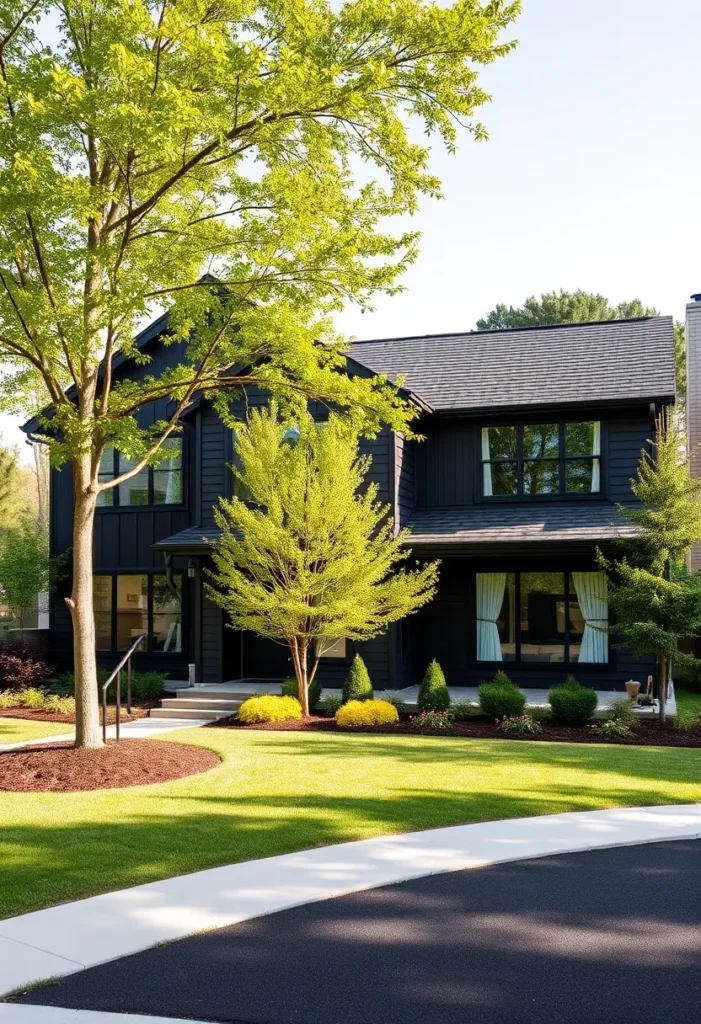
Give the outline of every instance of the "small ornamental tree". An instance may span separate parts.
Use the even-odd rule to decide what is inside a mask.
[[[439,196],[440,183],[428,170],[429,147],[419,141],[422,130],[455,149],[459,123],[479,139],[486,133],[473,114],[489,97],[478,85],[478,68],[511,51],[513,42],[499,38],[519,14],[519,2],[456,0],[452,7],[419,0],[366,0],[334,4],[312,0],[216,0],[4,0],[0,5],[0,291],[0,401],[7,410],[37,413],[35,437],[49,448],[53,465],[69,464],[73,483],[72,591],[67,600],[73,627],[77,747],[101,747],[97,697],[92,568],[95,509],[101,493],[176,455],[170,441],[186,409],[203,394],[227,417],[230,392],[257,385],[302,408],[311,395],[363,419],[371,432],[382,420],[401,430],[405,420],[398,396],[376,378],[351,378],[343,373],[342,342],[332,330],[332,314],[348,300],[367,307],[374,292],[396,292],[400,274],[418,253],[416,233],[387,228],[392,219],[416,212],[420,196]],[[150,354],[134,345],[136,327],[155,312],[167,314],[166,343],[180,347],[174,366],[157,371]],[[122,469],[110,480],[99,468],[110,446],[120,452]],[[138,380],[116,367],[125,362],[143,366]],[[169,411],[154,423],[152,413],[157,400]],[[360,167],[363,180],[357,184],[350,168]]]
[[[38,595],[51,589],[52,568],[46,536],[28,521],[20,527],[9,530],[0,538],[0,588],[4,602],[22,625],[28,611],[36,606]]]
[[[372,700],[374,696],[373,686],[365,663],[361,656],[357,654],[352,659],[351,665],[343,686],[342,695],[344,704],[352,700],[359,701]]]
[[[701,634],[701,573],[687,571],[685,558],[692,544],[701,540],[701,481],[690,477],[682,440],[664,416],[656,420],[655,438],[651,452],[644,451],[632,489],[641,504],[636,508],[619,505],[619,514],[638,528],[638,536],[625,542],[626,557],[611,562],[599,554],[600,564],[610,577],[609,602],[616,621],[609,631],[622,635],[622,640],[617,646],[632,650],[635,654],[656,656],[661,720],[666,720],[666,696],[671,667],[696,662],[693,657],[679,652],[679,639]]]
[[[214,517],[223,534],[213,553],[216,571],[210,574],[213,585],[207,588],[211,599],[225,610],[233,628],[251,631],[290,646],[304,715],[309,714],[308,687],[315,677],[322,653],[341,638],[363,641],[380,634],[390,624],[417,610],[434,595],[439,564],[430,562],[411,570],[399,567],[408,557],[404,533],[396,534],[386,506],[377,502],[377,484],[364,485],[370,459],[358,455],[358,443],[343,420],[333,414],[325,424],[317,424],[307,412],[298,418],[298,439],[290,442],[288,428],[278,420],[276,407],[254,412],[238,434],[237,452],[241,467],[234,471],[248,500],[221,499]]]
[[[450,704],[450,695],[444,674],[438,662],[434,658],[427,668],[419,689],[417,701],[418,707],[423,711],[446,711]]]

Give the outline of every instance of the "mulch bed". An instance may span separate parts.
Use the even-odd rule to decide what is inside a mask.
[[[20,792],[74,792],[148,785],[178,779],[206,771],[219,765],[221,759],[211,750],[189,745],[140,739],[136,740],[109,741],[105,748],[94,750],[77,750],[65,743],[37,745],[0,754],[0,790]]]
[[[32,720],[62,724],[75,724],[75,715],[71,713],[58,713],[26,708],[17,707],[0,709],[0,717]],[[132,705],[132,715],[127,716],[124,704],[122,707],[121,722],[128,722],[147,717],[151,708],[160,707],[160,700],[140,702],[139,707]],[[116,706],[108,706],[107,711],[108,724],[113,724],[116,720]],[[102,713],[100,709],[100,722]]]
[[[236,728],[245,730],[347,732],[392,735],[403,735],[441,737],[459,737],[527,741],[612,744],[631,746],[701,747],[701,725],[684,732],[668,724],[663,725],[658,722],[641,722],[629,738],[617,738],[601,735],[594,726],[577,727],[543,722],[541,734],[506,735],[491,721],[477,717],[466,721],[454,722],[449,729],[437,731],[419,728],[410,724],[410,720],[404,717],[395,725],[341,729],[337,727],[333,719],[322,716],[311,716],[305,719],[250,725],[244,725],[233,717],[208,723],[207,728]]]

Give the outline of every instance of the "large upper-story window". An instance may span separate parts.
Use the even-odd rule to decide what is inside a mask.
[[[182,437],[169,437],[164,443],[163,447],[176,453],[152,468],[146,468],[115,488],[100,492],[97,505],[104,507],[112,507],[117,505],[122,507],[181,504],[183,499]],[[99,481],[103,482],[112,479],[134,467],[136,460],[128,458],[111,447],[107,447],[101,460],[99,472]]]
[[[555,495],[598,493],[601,488],[601,425],[597,420],[582,422],[484,426],[481,431],[481,476],[483,497]]]

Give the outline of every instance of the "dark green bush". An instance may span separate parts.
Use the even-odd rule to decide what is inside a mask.
[[[373,688],[368,671],[362,658],[357,653],[353,659],[343,687],[343,700],[344,704],[351,700],[363,701],[375,698]]]
[[[310,710],[316,707],[321,698],[322,688],[322,683],[315,679],[308,688],[308,692],[309,706]],[[282,695],[298,698],[298,683],[296,678],[292,677],[284,681],[282,685]]]
[[[161,698],[165,692],[165,681],[168,673],[153,671],[134,671],[132,681],[132,699],[137,700],[149,700]],[[67,671],[62,673],[53,689],[55,693],[63,695],[74,695],[75,677],[73,671]],[[102,701],[102,687],[114,670],[100,667],[97,671],[98,689]],[[121,697],[124,702],[127,696],[127,673],[126,667],[122,670],[121,689]],[[109,704],[115,704],[116,682],[109,687],[107,698]]]
[[[444,674],[438,662],[434,659],[428,666],[420,686],[417,700],[418,706],[422,711],[431,711],[440,712],[447,711],[450,705],[450,696]]]
[[[507,717],[517,717],[523,714],[526,702],[526,696],[509,678],[503,671],[499,671],[491,681],[481,683],[478,688],[478,696],[481,711],[484,715],[501,720]]]
[[[565,683],[554,687],[550,690],[549,699],[554,719],[572,725],[583,725],[589,720],[598,703],[595,690],[580,685],[572,676],[568,676]]]

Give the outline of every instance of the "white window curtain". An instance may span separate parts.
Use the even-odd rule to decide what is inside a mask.
[[[490,496],[493,494],[492,483],[492,470],[490,461],[489,427],[482,427],[482,439],[481,443],[482,449],[483,471],[483,495]]]
[[[591,493],[598,493],[600,490],[600,465],[601,443],[601,426],[600,422],[594,422],[593,427],[592,450],[592,455],[595,457],[592,463]]]
[[[494,662],[503,660],[497,622],[498,617],[503,603],[506,581],[506,573],[476,573],[477,589],[476,611],[477,615],[477,659],[481,661],[490,661]]]
[[[608,633],[604,630],[608,625],[608,608],[607,581],[605,575],[599,572],[572,572],[572,580],[585,625],[580,650],[579,663],[606,663],[608,659]]]
[[[165,503],[170,504],[179,503],[182,499],[182,486],[180,473],[182,468],[182,442],[180,438],[175,438],[165,442],[165,447],[178,449],[178,455],[169,459],[162,464],[167,472],[167,477]]]

